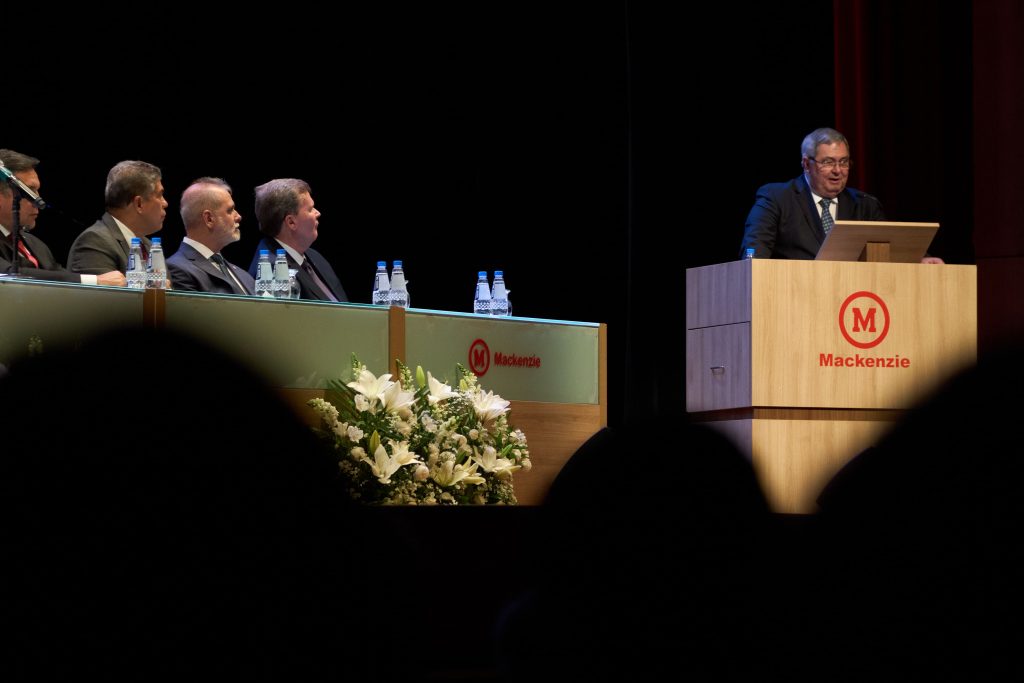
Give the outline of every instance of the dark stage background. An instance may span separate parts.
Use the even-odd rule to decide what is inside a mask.
[[[6,90],[2,145],[39,157],[43,196],[63,211],[44,214],[36,233],[63,259],[76,233],[101,215],[105,172],[120,159],[142,159],[161,166],[171,207],[161,235],[172,254],[183,235],[176,202],[189,180],[202,175],[222,176],[232,185],[243,216],[241,242],[224,250],[227,258],[247,268],[258,238],[251,189],[271,177],[306,178],[322,214],[317,248],[330,259],[354,302],[368,302],[376,260],[403,259],[415,307],[470,311],[476,270],[504,268],[516,315],[609,323],[611,422],[654,410],[681,411],[684,397],[684,268],[735,259],[745,219],[758,185],[797,176],[801,137],[818,126],[838,126],[850,136],[856,157],[850,184],[880,196],[893,220],[939,220],[943,226],[934,251],[951,263],[973,263],[972,4],[963,0],[938,6],[914,1],[899,9],[872,2],[802,2],[735,7],[671,8],[628,2],[573,6],[520,2],[454,9],[347,8],[321,12],[296,5],[294,15],[255,16],[194,6],[154,7],[153,16],[97,16],[93,11],[51,19],[82,30],[80,39],[53,38],[45,28],[8,46],[7,53],[25,64],[24,77]]]

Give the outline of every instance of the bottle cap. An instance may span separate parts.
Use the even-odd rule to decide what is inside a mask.
[[[478,273],[478,277],[481,278],[485,278],[486,280],[487,275],[487,271],[479,271]]]
[[[131,239],[131,244],[132,246],[141,245],[141,241],[139,237],[134,237],[132,238]]]
[[[153,237],[152,239],[151,237],[151,242],[152,246],[160,246],[161,244],[161,238],[159,237]]]
[[[393,263],[393,267],[396,268],[402,268],[403,261],[399,260],[395,260]]]
[[[502,278],[503,276],[503,271],[500,270],[496,270],[494,274],[495,278]]]
[[[265,249],[261,249],[259,252],[261,257],[266,256],[270,257],[269,256],[269,250]]]
[[[378,261],[377,263],[377,267],[380,268],[386,268],[386,262],[384,261]]]
[[[277,248],[276,253],[278,256],[284,256],[286,252],[285,251],[284,249],[278,249]]]

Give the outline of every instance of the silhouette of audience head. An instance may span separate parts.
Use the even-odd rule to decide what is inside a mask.
[[[514,634],[530,635],[531,651],[499,649],[503,670],[511,680],[532,680],[541,674],[574,676],[582,680],[617,680],[625,673],[633,677],[673,670],[673,678],[707,671],[709,665],[723,675],[741,673],[761,641],[763,612],[758,602],[760,590],[749,577],[760,565],[771,525],[767,506],[749,462],[723,437],[711,430],[659,415],[642,424],[602,430],[577,450],[556,479],[545,502],[534,588],[509,609],[499,627],[499,642],[521,642]]]
[[[836,475],[820,498],[825,544],[823,558],[832,576],[831,621],[837,632],[832,647],[835,658],[857,663],[849,677],[863,680],[885,672],[887,677],[1000,678],[1017,670],[1018,630],[1010,627],[1024,608],[1018,569],[1024,518],[1024,464],[1017,449],[1015,432],[1023,404],[1019,390],[1024,378],[1019,344],[983,355],[976,366],[960,374],[903,419],[877,446],[861,454]]]
[[[0,380],[0,410],[4,416],[0,468],[0,499],[9,553],[4,568],[9,588],[4,611],[12,656],[4,659],[13,670],[33,671],[33,676],[96,673],[108,677],[144,678],[156,671],[178,674],[200,670],[223,676],[303,676],[324,667],[347,665],[348,632],[357,621],[357,607],[341,609],[341,587],[357,581],[348,553],[363,554],[357,527],[336,484],[336,462],[273,390],[221,352],[186,337],[166,331],[134,329],[104,335],[69,350],[48,350],[40,356],[12,363],[9,374]]]

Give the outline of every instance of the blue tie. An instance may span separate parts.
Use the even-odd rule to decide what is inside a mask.
[[[821,217],[823,229],[826,237],[834,226],[834,222],[829,208],[832,200],[827,198],[822,198],[819,203],[822,207],[822,213]]]

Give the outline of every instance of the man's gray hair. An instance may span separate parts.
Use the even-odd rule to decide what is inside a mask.
[[[826,145],[837,143],[845,144],[849,150],[849,144],[845,136],[836,130],[831,128],[819,128],[807,135],[804,139],[801,146],[801,151],[802,157],[815,158],[817,147],[823,144]]]
[[[179,207],[180,213],[184,227],[188,230],[192,226],[198,224],[204,211],[209,210],[213,211],[220,208],[221,196],[214,189],[221,189],[232,195],[232,190],[227,182],[220,178],[210,177],[202,177],[193,181],[182,194]]]

